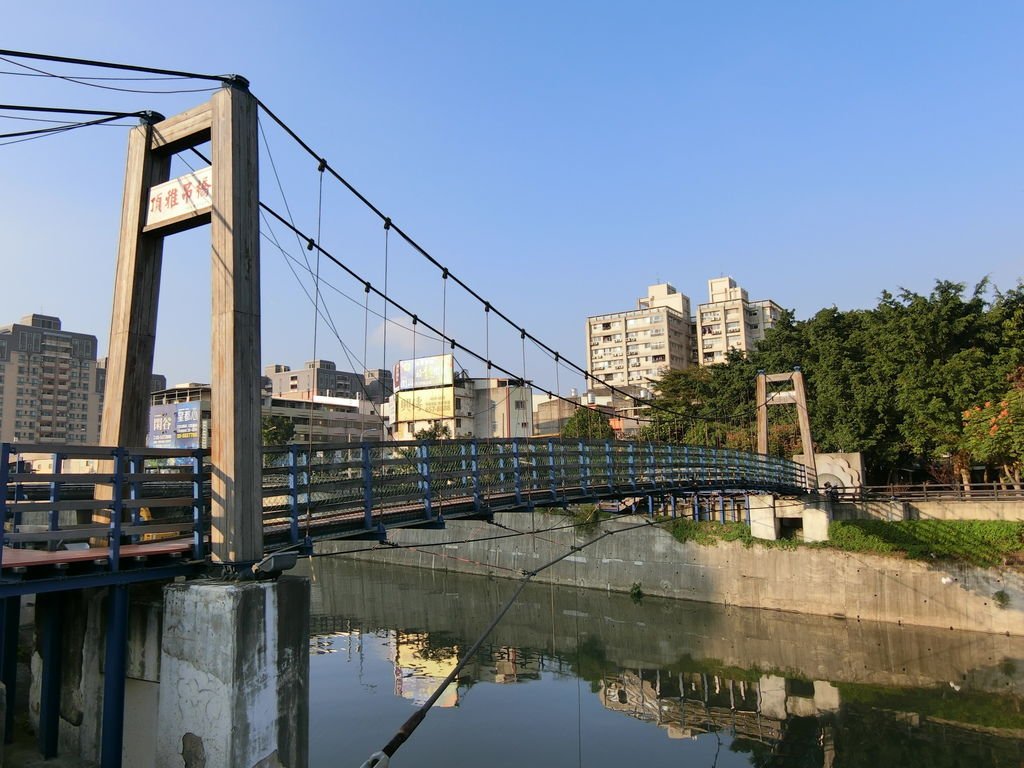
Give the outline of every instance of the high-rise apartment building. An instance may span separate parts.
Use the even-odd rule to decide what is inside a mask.
[[[668,371],[688,368],[692,364],[690,306],[690,299],[667,283],[649,287],[645,296],[639,298],[635,310],[591,316],[586,320],[587,368],[598,382],[618,388],[629,386],[644,387]]]
[[[775,325],[782,313],[781,307],[772,300],[749,301],[747,291],[737,285],[732,277],[721,277],[708,280],[709,301],[699,305],[695,326],[697,341],[697,358],[701,366],[725,362],[729,350],[750,351],[763,339],[767,330]]]
[[[62,330],[59,317],[34,314],[22,318],[20,322],[0,327],[0,442],[95,444],[99,438],[100,392],[96,372],[97,340],[95,336]]]

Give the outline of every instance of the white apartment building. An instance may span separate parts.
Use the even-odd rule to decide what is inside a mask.
[[[639,298],[635,310],[591,316],[586,320],[587,368],[598,382],[618,388],[629,386],[644,387],[668,371],[689,368],[692,362],[691,340],[690,299],[667,283],[649,286],[645,296]]]
[[[25,317],[18,323],[0,327],[0,442],[96,444],[99,438],[100,392],[96,371],[97,341],[95,336],[62,330],[60,317],[33,314]]]
[[[702,366],[725,362],[729,350],[750,351],[763,339],[767,330],[775,325],[782,313],[782,308],[772,300],[749,301],[746,290],[738,286],[732,277],[721,277],[708,280],[709,301],[699,305],[695,326],[697,341],[697,359]]]

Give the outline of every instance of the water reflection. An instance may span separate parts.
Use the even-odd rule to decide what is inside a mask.
[[[647,598],[640,605],[621,595],[532,584],[400,754],[394,765],[671,765],[860,767],[865,766],[1019,766],[1024,764],[1024,642],[1017,638],[875,624]],[[388,739],[413,709],[433,692],[511,592],[513,582],[324,558],[314,562],[311,745],[312,765],[357,765]]]

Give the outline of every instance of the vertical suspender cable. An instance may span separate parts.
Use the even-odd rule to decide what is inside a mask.
[[[320,308],[320,274],[321,252],[320,248],[316,248],[316,256],[314,282],[313,358],[314,364],[312,371],[313,379],[311,383],[309,409],[307,469],[306,535],[309,536],[311,523],[312,485],[314,406],[316,393],[318,388],[317,345],[317,337]],[[326,166],[326,160],[321,159],[318,167],[319,179],[316,244],[321,243],[323,185],[324,173]],[[308,250],[314,250],[314,244],[311,240],[307,245]]]
[[[441,334],[441,354],[445,354],[446,326],[446,291],[449,271],[445,268],[442,273],[442,311]]]
[[[389,235],[391,227],[391,218],[385,218],[384,223],[385,237],[384,260],[384,277],[383,336],[382,369],[387,372],[387,343],[388,321],[388,287],[389,265]],[[382,377],[381,394],[381,412],[383,412],[386,395]],[[382,442],[386,439],[385,426],[382,418],[381,433]],[[383,459],[383,445],[382,447],[382,461]],[[394,387],[392,383],[392,392]]]

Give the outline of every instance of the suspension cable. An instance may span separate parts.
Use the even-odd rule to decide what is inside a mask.
[[[239,75],[214,75],[125,64],[79,58],[4,49],[0,49],[0,56],[6,56],[94,67],[172,76],[190,79],[202,79],[231,84],[240,81],[248,82]]]

